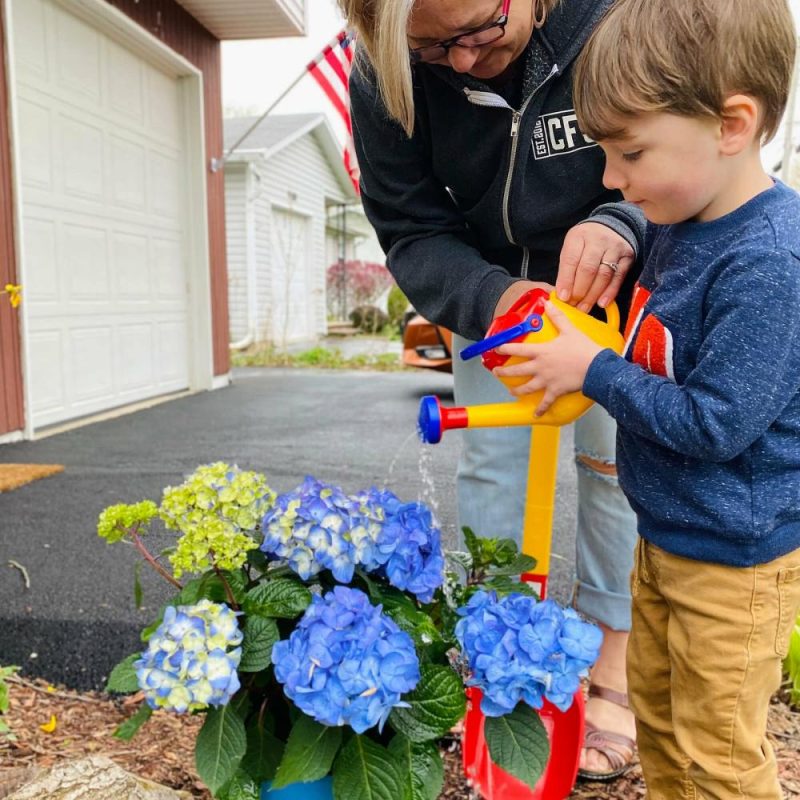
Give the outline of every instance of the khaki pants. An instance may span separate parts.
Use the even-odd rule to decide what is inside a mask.
[[[766,738],[768,704],[781,681],[781,665],[800,603],[800,550],[765,564],[748,568],[737,568],[682,559],[640,539],[632,577],[633,616],[628,651],[628,689],[632,708],[636,716],[638,744],[649,800],[778,800],[783,797],[778,781],[774,753]]]

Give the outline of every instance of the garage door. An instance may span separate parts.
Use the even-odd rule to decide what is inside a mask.
[[[311,313],[311,293],[309,283],[309,250],[310,244],[309,219],[301,214],[274,208],[272,214],[272,311],[273,341],[280,346],[293,341],[311,340],[314,335]]]
[[[189,384],[186,205],[187,167],[183,154],[185,138],[180,80],[165,73],[53,0],[12,0],[12,16],[22,197],[22,236],[27,314],[28,383],[33,425],[39,427],[186,388]]]

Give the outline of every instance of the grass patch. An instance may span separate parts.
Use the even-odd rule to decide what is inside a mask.
[[[232,365],[238,367],[284,367],[383,371],[385,372],[406,370],[397,354],[389,353],[370,355],[360,355],[346,358],[338,348],[329,349],[320,346],[295,354],[287,353],[271,346],[261,346],[248,351],[232,354]]]

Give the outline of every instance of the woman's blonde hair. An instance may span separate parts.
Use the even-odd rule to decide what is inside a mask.
[[[726,98],[731,94],[747,94],[760,102],[759,136],[763,142],[775,135],[787,100],[795,56],[796,36],[787,0],[617,0],[592,35],[577,61],[573,78],[573,97],[581,131],[599,141],[624,135],[624,118],[638,114],[663,111],[689,117],[721,118]]]
[[[374,71],[380,96],[390,116],[401,125],[408,135],[412,135],[414,128],[414,104],[411,67],[409,57],[407,30],[415,0],[338,0],[339,6],[350,27],[354,28],[358,35],[359,46],[364,48]],[[548,12],[560,0],[530,0],[534,5],[534,18],[541,23]]]

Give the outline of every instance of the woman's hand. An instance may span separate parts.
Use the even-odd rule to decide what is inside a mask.
[[[497,352],[505,355],[521,357],[528,360],[514,365],[495,368],[492,373],[499,377],[531,376],[531,381],[510,390],[513,395],[522,396],[544,390],[544,396],[535,411],[536,417],[544,414],[558,397],[582,389],[586,375],[593,360],[604,348],[594,342],[575,327],[564,313],[549,301],[545,309],[548,317],[560,333],[556,338],[544,344],[520,343],[510,343],[497,348]]]
[[[579,310],[587,312],[596,304],[604,308],[615,299],[627,273],[635,259],[633,248],[624,238],[603,224],[588,222],[572,227],[567,234],[561,253],[556,288],[558,298],[577,306]]]

